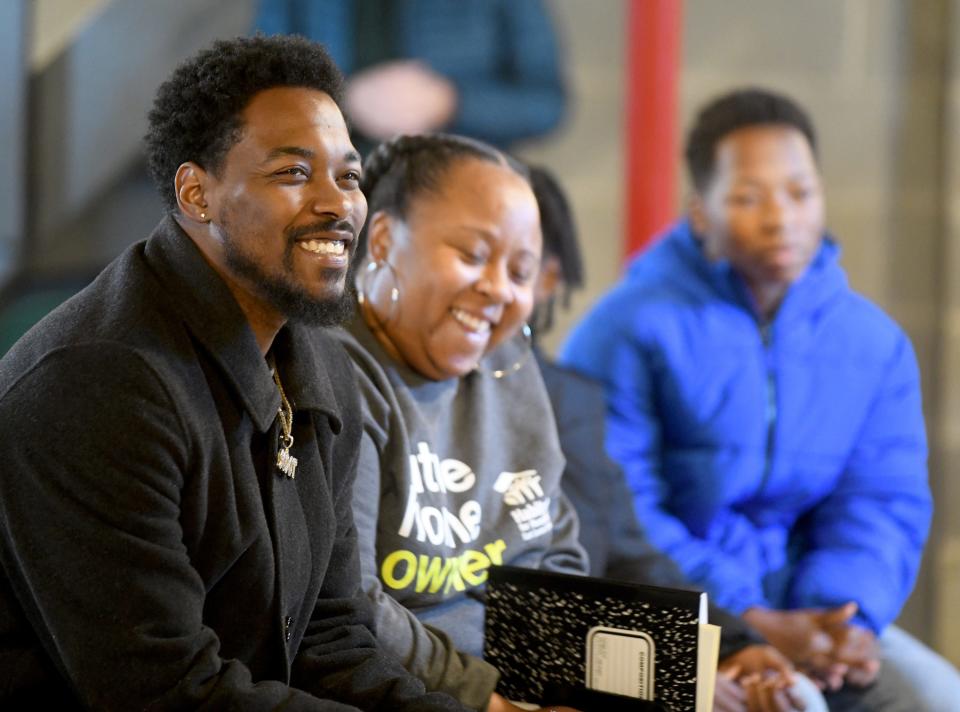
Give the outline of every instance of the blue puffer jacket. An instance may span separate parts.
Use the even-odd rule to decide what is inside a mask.
[[[604,383],[608,406],[607,448],[624,467],[633,492],[637,513],[649,536],[721,605],[738,613],[756,604],[782,608],[838,605],[853,599],[860,604],[858,622],[878,632],[897,616],[915,581],[932,509],[926,470],[926,447],[917,363],[909,339],[887,315],[848,287],[836,245],[827,237],[805,275],[791,287],[771,324],[759,324],[745,286],[727,262],[707,262],[687,222],[680,222],[648,253],[634,261],[623,281],[604,297],[570,336],[560,361]]]

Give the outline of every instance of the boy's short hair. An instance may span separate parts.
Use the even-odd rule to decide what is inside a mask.
[[[693,186],[697,192],[703,192],[712,178],[715,167],[717,146],[724,137],[740,129],[760,125],[783,125],[800,131],[806,137],[815,158],[817,153],[815,129],[807,112],[791,99],[779,93],[757,88],[746,88],[733,91],[717,98],[702,107],[687,137],[685,152],[686,163]]]

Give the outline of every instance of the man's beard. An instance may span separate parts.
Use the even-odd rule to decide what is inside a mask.
[[[259,262],[240,247],[230,233],[230,225],[222,220],[220,227],[223,238],[225,263],[231,271],[249,284],[263,300],[290,320],[312,326],[330,327],[344,323],[353,316],[356,302],[354,285],[355,260],[351,257],[347,271],[343,289],[339,295],[328,297],[314,297],[293,280],[293,250],[297,248],[293,239],[285,234],[287,240],[282,262],[283,274],[270,274],[264,270]],[[342,274],[341,270],[325,269],[320,272],[320,279],[327,279],[331,282],[338,281]]]

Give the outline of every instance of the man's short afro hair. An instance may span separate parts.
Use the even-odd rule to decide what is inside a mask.
[[[181,64],[160,87],[148,117],[149,125],[145,140],[149,170],[167,207],[174,211],[177,206],[174,184],[177,169],[185,162],[191,161],[216,174],[230,148],[240,139],[242,127],[241,114],[256,93],[275,87],[304,87],[325,92],[339,104],[343,85],[342,74],[322,45],[297,36],[258,36],[219,41]]]
[[[818,155],[815,131],[809,115],[795,102],[784,95],[760,88],[746,88],[736,90],[714,99],[701,109],[687,138],[685,156],[691,180],[698,193],[705,190],[714,174],[717,147],[723,138],[739,129],[760,125],[781,125],[796,129],[804,135],[814,156]]]

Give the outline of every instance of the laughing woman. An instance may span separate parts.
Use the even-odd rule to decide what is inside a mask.
[[[371,207],[365,243],[367,266],[358,276],[359,317],[341,336],[357,367],[365,409],[365,429],[354,502],[364,586],[375,606],[378,639],[433,689],[444,689],[475,708],[511,709],[494,691],[498,672],[479,658],[483,645],[482,588],[489,566],[500,563],[572,573],[586,572],[585,555],[577,542],[577,518],[558,488],[563,462],[548,399],[535,361],[530,355],[527,326],[542,249],[538,207],[524,169],[491,147],[464,138],[442,135],[400,137],[381,145],[366,162],[363,186]]]

